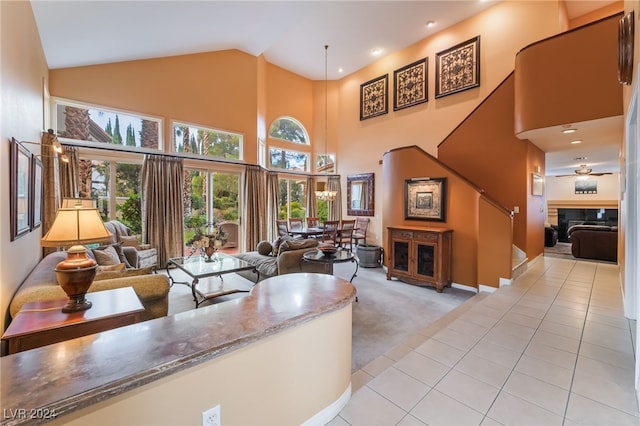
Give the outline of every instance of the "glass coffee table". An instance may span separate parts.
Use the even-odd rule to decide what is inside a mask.
[[[258,282],[259,280],[259,273],[254,266],[245,261],[232,256],[221,253],[215,253],[212,261],[206,261],[204,256],[193,256],[172,258],[168,260],[167,273],[171,281],[171,285],[176,284],[184,284],[190,286],[196,307],[205,301],[213,298],[240,292],[247,292],[250,290],[244,290],[233,287],[227,287],[224,282],[222,275],[247,270],[252,270],[258,274]],[[179,281],[175,281],[170,272],[172,266],[175,266],[190,276],[192,279],[191,283]],[[211,277],[220,277],[220,284],[215,284],[211,279],[197,286],[202,278]]]
[[[334,253],[330,255],[326,255],[320,250],[315,249],[307,252],[303,254],[303,259],[308,262],[320,263],[325,265],[325,274],[333,274],[333,264],[337,263],[350,262],[355,263],[355,270],[350,280],[350,284],[357,275],[357,273],[359,266],[358,259],[352,251],[339,249]],[[358,298],[357,295],[355,301],[358,302]]]

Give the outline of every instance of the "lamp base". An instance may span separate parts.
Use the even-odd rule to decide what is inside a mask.
[[[61,287],[69,297],[68,303],[62,308],[62,312],[67,313],[76,312],[89,309],[92,305],[91,302],[86,300],[85,296],[92,283],[97,271],[97,265],[94,260],[86,256],[86,248],[84,252],[75,252],[70,249],[68,252],[68,258],[58,264],[55,269],[57,280]]]

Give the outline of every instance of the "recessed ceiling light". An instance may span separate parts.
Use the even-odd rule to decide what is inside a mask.
[[[344,69],[343,68],[339,68],[338,71],[338,73],[343,73],[344,71]]]
[[[430,20],[426,22],[426,26],[429,27],[433,27],[435,25],[435,21],[431,20]]]
[[[580,144],[584,141],[580,140],[575,140],[570,142],[572,144]]]
[[[562,130],[562,133],[567,134],[573,133],[577,131],[578,130],[574,128],[570,128],[568,129]]]
[[[378,55],[382,54],[382,49],[380,48],[375,48],[371,50],[371,54],[375,56],[380,56]]]

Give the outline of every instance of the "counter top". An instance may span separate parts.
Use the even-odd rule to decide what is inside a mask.
[[[284,330],[345,307],[355,299],[356,289],[348,282],[330,275],[299,273],[269,278],[255,285],[247,296],[218,304],[205,306],[189,311],[51,345],[0,358],[1,389],[3,414],[0,425],[37,424],[62,416],[241,348]]]

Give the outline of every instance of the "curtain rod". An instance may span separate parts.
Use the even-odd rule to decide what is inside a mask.
[[[132,151],[127,149],[121,148],[116,145],[104,144],[109,146],[90,146],[77,142],[71,141],[69,142],[65,141],[63,145],[75,146],[81,148],[102,150],[145,155],[158,155],[172,158],[187,159],[216,163],[243,166],[249,165],[259,167],[263,170],[270,172],[274,172],[286,174],[305,176],[320,177],[324,176],[331,177],[339,177],[339,174],[326,175],[324,174],[315,174],[292,171],[283,171],[267,169],[262,166],[255,164],[243,163],[234,161],[215,159],[211,158],[179,155],[160,152]]]

